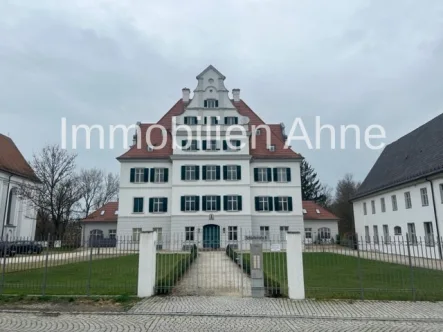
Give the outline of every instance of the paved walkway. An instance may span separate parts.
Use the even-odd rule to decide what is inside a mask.
[[[251,285],[250,278],[226,255],[225,251],[201,251],[196,260],[185,275],[173,290],[173,295],[206,295],[229,296],[251,296]]]
[[[339,332],[370,331],[374,332],[409,331],[443,331],[443,303],[413,302],[382,302],[309,301],[293,301],[286,299],[259,299],[232,297],[154,297],[141,302],[127,313],[75,314],[46,314],[35,312],[0,312],[0,332],[9,332],[16,331],[31,332],[42,331],[46,332],[59,331],[67,332],[74,331],[107,331],[124,332],[153,331],[243,331],[318,331]]]

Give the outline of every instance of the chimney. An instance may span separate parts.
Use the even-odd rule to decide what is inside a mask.
[[[183,102],[189,102],[190,96],[190,89],[188,88],[183,88],[182,91],[182,98]]]
[[[233,89],[232,92],[233,96],[233,100],[236,102],[240,101],[240,89]]]

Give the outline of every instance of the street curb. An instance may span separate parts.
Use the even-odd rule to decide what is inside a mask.
[[[235,318],[278,319],[301,319],[345,321],[376,321],[399,322],[411,322],[434,323],[439,323],[443,324],[443,318],[414,318],[392,317],[375,317],[363,316],[353,317],[345,316],[341,317],[335,316],[324,316],[302,315],[265,315],[243,314],[225,314],[209,313],[187,312],[85,312],[79,311],[73,312],[53,311],[31,310],[0,310],[0,313],[17,314],[33,314],[39,316],[45,316],[56,317],[64,315],[77,316],[77,315],[94,316],[96,315],[101,316],[179,316],[202,317],[222,317]]]

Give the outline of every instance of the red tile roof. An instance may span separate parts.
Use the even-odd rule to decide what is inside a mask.
[[[118,214],[116,214],[116,210],[118,213],[118,201],[116,202],[110,202],[105,205],[89,215],[82,221],[88,223],[103,222],[117,222]],[[308,212],[303,214],[305,220],[339,220],[339,218],[329,211],[313,201],[302,201],[302,207]],[[317,213],[317,208],[320,213]]]
[[[315,202],[313,201],[303,201],[302,204],[303,209],[306,210],[306,213],[303,212],[304,220],[339,220],[339,218],[332,213]],[[318,209],[319,213],[316,213]]]
[[[187,104],[180,99],[157,123],[167,129],[165,134],[158,128],[153,129],[150,136],[154,146],[160,146],[163,136],[167,134],[167,141],[165,145],[162,149],[154,149],[152,152],[147,150],[148,146],[145,139],[148,128],[154,125],[153,123],[145,123],[140,125],[140,129],[142,141],[139,149],[136,145],[132,146],[129,150],[117,159],[142,159],[151,158],[156,159],[169,158],[173,152],[172,145],[173,141],[171,132],[172,130],[172,118],[183,113]],[[266,145],[266,135],[260,135],[256,136],[256,146],[254,150],[252,147],[252,138],[250,141],[250,153],[252,157],[258,158],[281,159],[298,159],[303,157],[290,149],[284,149],[285,141],[281,129],[281,125],[269,125],[270,130],[271,144],[275,146],[275,151],[270,151]],[[249,130],[251,125],[266,125],[264,121],[242,100],[237,102],[232,102],[242,116],[246,116],[250,119],[249,126]]]
[[[82,220],[82,222],[89,223],[94,223],[98,222],[100,223],[113,222],[117,222],[118,214],[115,213],[118,212],[118,202],[109,202],[103,206],[87,216],[87,217]]]
[[[38,182],[39,180],[31,167],[25,159],[15,144],[12,139],[0,133],[0,170]]]

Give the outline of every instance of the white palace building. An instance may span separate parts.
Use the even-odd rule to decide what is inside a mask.
[[[182,233],[186,240],[203,246],[208,241],[218,241],[221,247],[240,237],[240,230],[245,234],[255,234],[265,236],[275,235],[284,237],[287,230],[303,232],[303,213],[301,193],[300,168],[301,156],[285,146],[284,126],[280,124],[266,124],[240,97],[240,89],[232,89],[232,99],[224,84],[225,76],[212,66],[208,66],[197,78],[197,86],[192,97],[189,89],[184,88],[182,98],[156,123],[138,123],[139,130],[134,140],[134,145],[125,153],[117,158],[121,165],[117,231],[117,236],[129,236],[136,240],[141,231],[157,230],[163,236]]]

